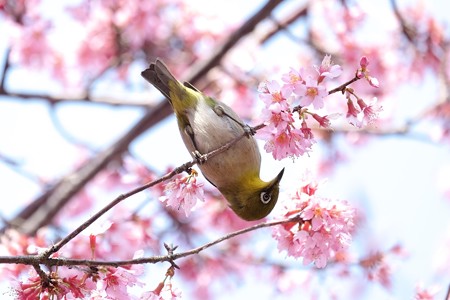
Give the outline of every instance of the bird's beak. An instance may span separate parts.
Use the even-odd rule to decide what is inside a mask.
[[[278,185],[282,178],[284,173],[284,167],[279,173],[272,181],[272,186]]]
[[[284,167],[279,173],[276,178],[278,180],[275,180],[279,183],[281,180],[283,176],[284,172]]]

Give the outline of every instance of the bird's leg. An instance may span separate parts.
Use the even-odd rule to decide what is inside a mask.
[[[256,132],[254,128],[237,120],[233,117],[226,113],[223,107],[219,105],[216,105],[213,109],[215,113],[219,116],[226,116],[235,122],[242,127],[248,137],[253,136]]]
[[[185,132],[190,138],[193,145],[195,149],[192,153],[196,160],[197,160],[198,164],[202,164],[206,162],[207,160],[207,155],[205,154],[201,154],[198,149],[197,144],[194,137],[194,133],[192,128],[189,124],[184,128]]]

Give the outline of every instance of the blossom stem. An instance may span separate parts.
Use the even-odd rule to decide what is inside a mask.
[[[339,92],[344,93],[346,89],[347,86],[361,79],[362,78],[359,78],[355,75],[356,76],[347,82],[333,89],[328,91],[329,96],[330,95],[334,93]]]

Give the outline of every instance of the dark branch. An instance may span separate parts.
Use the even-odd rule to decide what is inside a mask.
[[[280,21],[276,20],[273,16],[271,19],[275,24],[276,25],[272,30],[268,32],[260,39],[260,43],[263,44],[267,42],[269,40],[279,32],[282,31],[286,32],[290,37],[293,34],[289,32],[288,29],[289,26],[300,18],[303,17],[307,16],[308,12],[308,6],[303,6],[297,10],[290,16]]]

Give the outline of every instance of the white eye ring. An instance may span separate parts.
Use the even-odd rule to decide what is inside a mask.
[[[271,200],[271,193],[267,192],[261,192],[260,197],[261,202],[264,204],[268,204]]]

